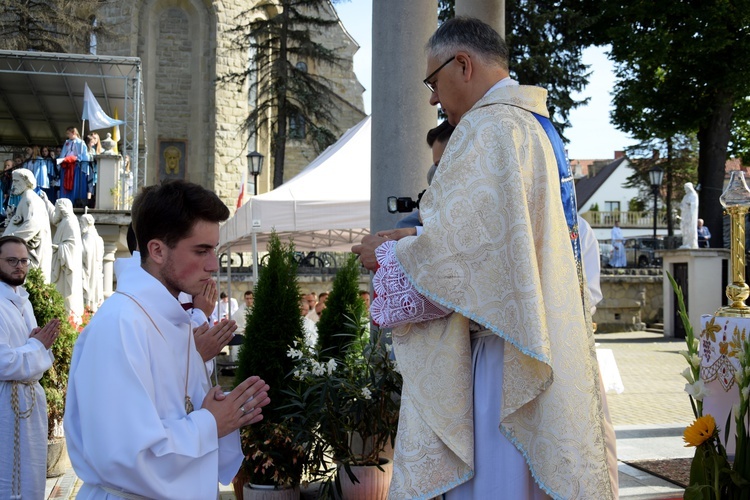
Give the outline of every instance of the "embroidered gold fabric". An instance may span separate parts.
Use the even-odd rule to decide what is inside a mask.
[[[412,282],[426,297],[459,312],[450,317],[394,329],[394,350],[404,377],[404,394],[395,453],[391,498],[423,498],[436,495],[469,479],[473,473],[473,423],[469,318],[505,338],[501,429],[525,457],[538,484],[553,497],[569,499],[612,499],[603,438],[601,401],[593,340],[586,326],[575,264],[560,199],[560,189],[553,151],[540,126],[529,110],[546,116],[546,90],[534,87],[500,87],[483,98],[462,118],[442,158],[431,187],[424,194],[420,206],[425,231],[419,236],[398,241],[395,254]]]

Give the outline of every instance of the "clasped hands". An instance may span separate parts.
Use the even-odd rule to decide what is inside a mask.
[[[262,408],[271,403],[268,394],[269,387],[259,376],[253,376],[248,378],[226,395],[220,386],[213,387],[204,398],[202,407],[212,413],[216,421],[218,437],[223,437],[244,426],[259,422],[263,419]]]
[[[58,337],[60,329],[60,320],[55,318],[51,320],[43,327],[39,328],[39,327],[33,329],[30,334],[29,337],[37,340],[43,344],[46,349],[50,349],[50,348]]]

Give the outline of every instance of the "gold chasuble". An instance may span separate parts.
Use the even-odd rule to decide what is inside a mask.
[[[504,339],[503,387],[496,390],[503,409],[497,420],[502,432],[522,453],[540,487],[553,498],[606,500],[613,497],[605,456],[602,409],[593,337],[586,325],[576,265],[561,202],[559,177],[554,154],[546,134],[531,112],[546,116],[546,89],[526,86],[505,86],[488,93],[462,117],[446,149],[432,183],[420,202],[424,230],[421,235],[397,241],[396,256],[413,285],[426,297],[457,312],[445,318],[393,329],[394,348],[404,383],[390,498],[431,498],[472,478],[474,469],[471,354],[469,318]]]

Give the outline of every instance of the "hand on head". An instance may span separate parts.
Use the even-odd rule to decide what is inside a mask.
[[[223,437],[244,426],[256,423],[263,419],[262,408],[269,404],[270,400],[267,393],[269,387],[263,380],[256,376],[252,376],[245,380],[229,393],[225,395],[220,387],[216,386],[211,389],[203,400],[202,408],[206,409],[211,412],[216,421],[218,436]]]

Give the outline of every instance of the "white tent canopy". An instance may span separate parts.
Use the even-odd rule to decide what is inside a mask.
[[[371,118],[367,117],[347,132],[296,176],[273,191],[253,197],[243,206],[221,227],[220,240],[220,251],[244,252],[257,251],[253,247],[253,239],[257,239],[257,245],[264,250],[270,233],[275,230],[283,242],[292,238],[296,249],[302,251],[347,251],[369,231],[370,219],[370,162]]]

